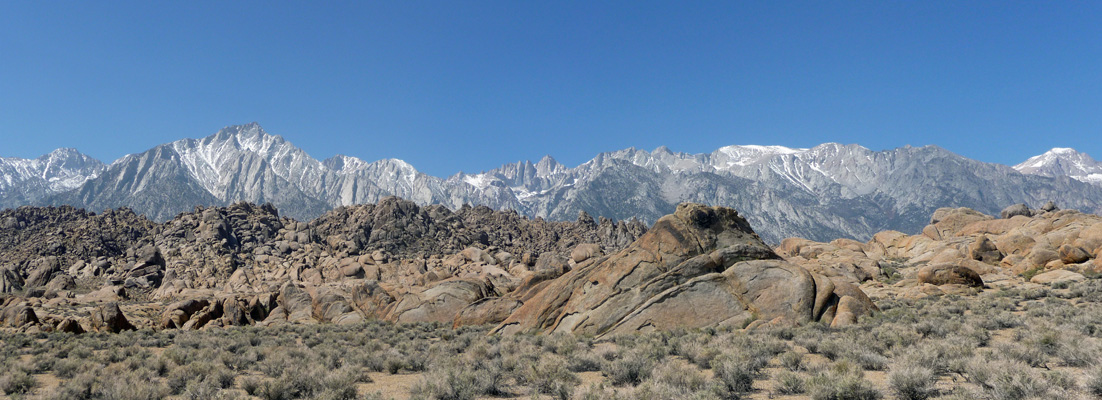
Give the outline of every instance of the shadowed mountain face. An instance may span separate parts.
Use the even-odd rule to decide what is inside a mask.
[[[572,169],[546,157],[537,163],[519,162],[476,174],[460,173],[447,178],[427,176],[401,160],[389,159],[370,162],[342,155],[319,161],[280,137],[268,134],[256,123],[228,127],[206,138],[180,140],[122,158],[107,166],[71,150],[54,152],[69,154],[68,159],[52,154],[36,160],[0,159],[0,207],[65,204],[97,210],[125,206],[161,222],[198,205],[226,205],[239,201],[274,204],[286,215],[306,221],[338,206],[374,203],[387,196],[400,196],[422,205],[439,204],[455,210],[466,204],[513,210],[527,216],[573,221],[580,212],[619,220],[637,218],[649,224],[686,201],[738,208],[768,244],[796,236],[819,240],[847,237],[866,240],[875,232],[887,229],[915,232],[923,227],[929,214],[941,207],[967,207],[994,215],[1006,204],[1025,203],[1037,206],[1049,201],[1087,212],[1102,212],[1102,188],[1089,183],[1097,163],[1071,149],[1056,149],[1013,168],[964,158],[935,146],[875,151],[856,145],[825,144],[805,150],[773,146],[729,146],[704,154],[676,153],[664,147],[649,152],[633,149],[604,153]],[[74,160],[59,169],[50,157]],[[40,167],[25,167],[33,161]]]

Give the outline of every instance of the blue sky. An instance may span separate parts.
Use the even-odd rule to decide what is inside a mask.
[[[520,159],[537,159],[547,154],[573,166],[603,152],[634,146],[648,150],[665,144],[675,151],[706,152],[728,144],[775,144],[803,148],[824,142],[858,143],[875,150],[933,143],[974,159],[1012,164],[1053,147],[1072,147],[1102,157],[1102,2],[899,2],[651,2],[647,1],[493,2],[358,1],[320,6],[307,2],[48,2],[0,1],[0,156],[34,157],[58,147],[73,147],[105,161],[179,138],[208,136],[224,126],[256,121],[321,159],[339,153],[367,159],[400,158],[433,175],[483,171]]]

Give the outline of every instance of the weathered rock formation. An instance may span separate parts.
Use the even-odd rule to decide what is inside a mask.
[[[786,239],[776,250],[781,256],[810,270],[864,284],[862,288],[875,297],[887,292],[908,297],[918,297],[943,293],[965,293],[974,288],[987,286],[1000,287],[1011,285],[1048,284],[1073,281],[1102,271],[1102,217],[1073,210],[1061,210],[1050,203],[1036,210],[1021,204],[1005,208],[1000,219],[967,209],[939,209],[921,234],[911,235],[893,231],[881,232],[865,243],[848,240],[821,243],[798,239]],[[879,281],[888,270],[903,276],[889,286]]]
[[[270,326],[288,323],[353,323],[367,319],[455,324],[502,324],[498,331],[509,332],[528,329],[555,330],[601,335],[686,326],[793,324],[814,321],[846,325],[876,308],[850,281],[812,272],[779,258],[734,210],[687,203],[659,221],[650,232],[636,222],[595,221],[583,212],[576,222],[549,222],[475,206],[453,211],[440,207],[422,207],[393,197],[373,205],[340,208],[308,224],[281,217],[273,207],[240,203],[228,207],[200,208],[158,225],[124,210],[97,215],[67,208],[23,209],[5,212],[17,228],[0,232],[0,282],[5,292],[3,323],[10,328],[52,330],[77,333],[88,331],[115,332],[137,328],[194,329],[255,324]],[[119,224],[94,236],[84,229]]]
[[[603,335],[680,327],[698,327],[724,325],[741,327],[753,323],[800,323],[817,320],[837,324],[849,323],[875,309],[874,305],[857,289],[845,293],[835,290],[835,284],[829,279],[782,260],[750,229],[749,224],[732,209],[682,203],[674,214],[661,218],[649,232],[627,248],[613,255],[587,260],[563,276],[548,283],[532,297],[517,300],[524,303],[494,330],[505,333],[533,330]],[[841,304],[845,304],[845,313],[838,313]]]

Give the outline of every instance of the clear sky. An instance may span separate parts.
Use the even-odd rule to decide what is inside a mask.
[[[729,144],[775,144],[803,148],[826,142],[857,143],[876,150],[931,143],[979,160],[1012,164],[1053,147],[1071,147],[1102,157],[1102,2],[856,1],[835,2],[511,1],[358,1],[320,6],[318,2],[0,1],[0,156],[36,157],[58,147],[74,147],[106,162],[176,139],[208,136],[224,126],[256,121],[321,159],[340,153],[365,159],[402,158],[421,170],[438,176],[492,169],[504,163],[550,155],[571,167],[601,152],[630,147],[652,149],[665,144],[675,151],[708,152]]]

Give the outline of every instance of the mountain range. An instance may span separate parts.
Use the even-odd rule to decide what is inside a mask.
[[[968,207],[993,215],[1009,204],[1024,203],[1037,206],[1050,200],[1063,207],[1094,213],[1102,212],[1102,163],[1072,149],[1057,148],[1012,167],[968,159],[936,146],[910,147],[875,152],[862,146],[830,143],[804,149],[775,146],[728,146],[703,154],[679,153],[663,146],[650,152],[633,148],[604,153],[576,167],[566,167],[548,156],[535,163],[523,161],[475,174],[459,173],[446,178],[426,175],[402,160],[390,159],[369,162],[343,154],[319,161],[281,137],[266,133],[257,123],[227,127],[203,139],[183,139],[122,157],[108,165],[71,149],[59,149],[36,159],[0,158],[0,209],[29,205],[71,205],[94,210],[127,207],[161,222],[200,205],[225,205],[235,202],[273,203],[282,214],[306,221],[336,207],[375,202],[387,196],[399,196],[421,204],[440,204],[455,209],[468,204],[515,210],[527,216],[556,220],[572,220],[582,213],[614,219],[638,218],[649,224],[685,201],[733,207],[741,212],[766,242],[775,243],[792,235],[820,241],[843,237],[865,240],[878,231],[892,229],[913,234],[927,224],[933,211],[941,207]]]

